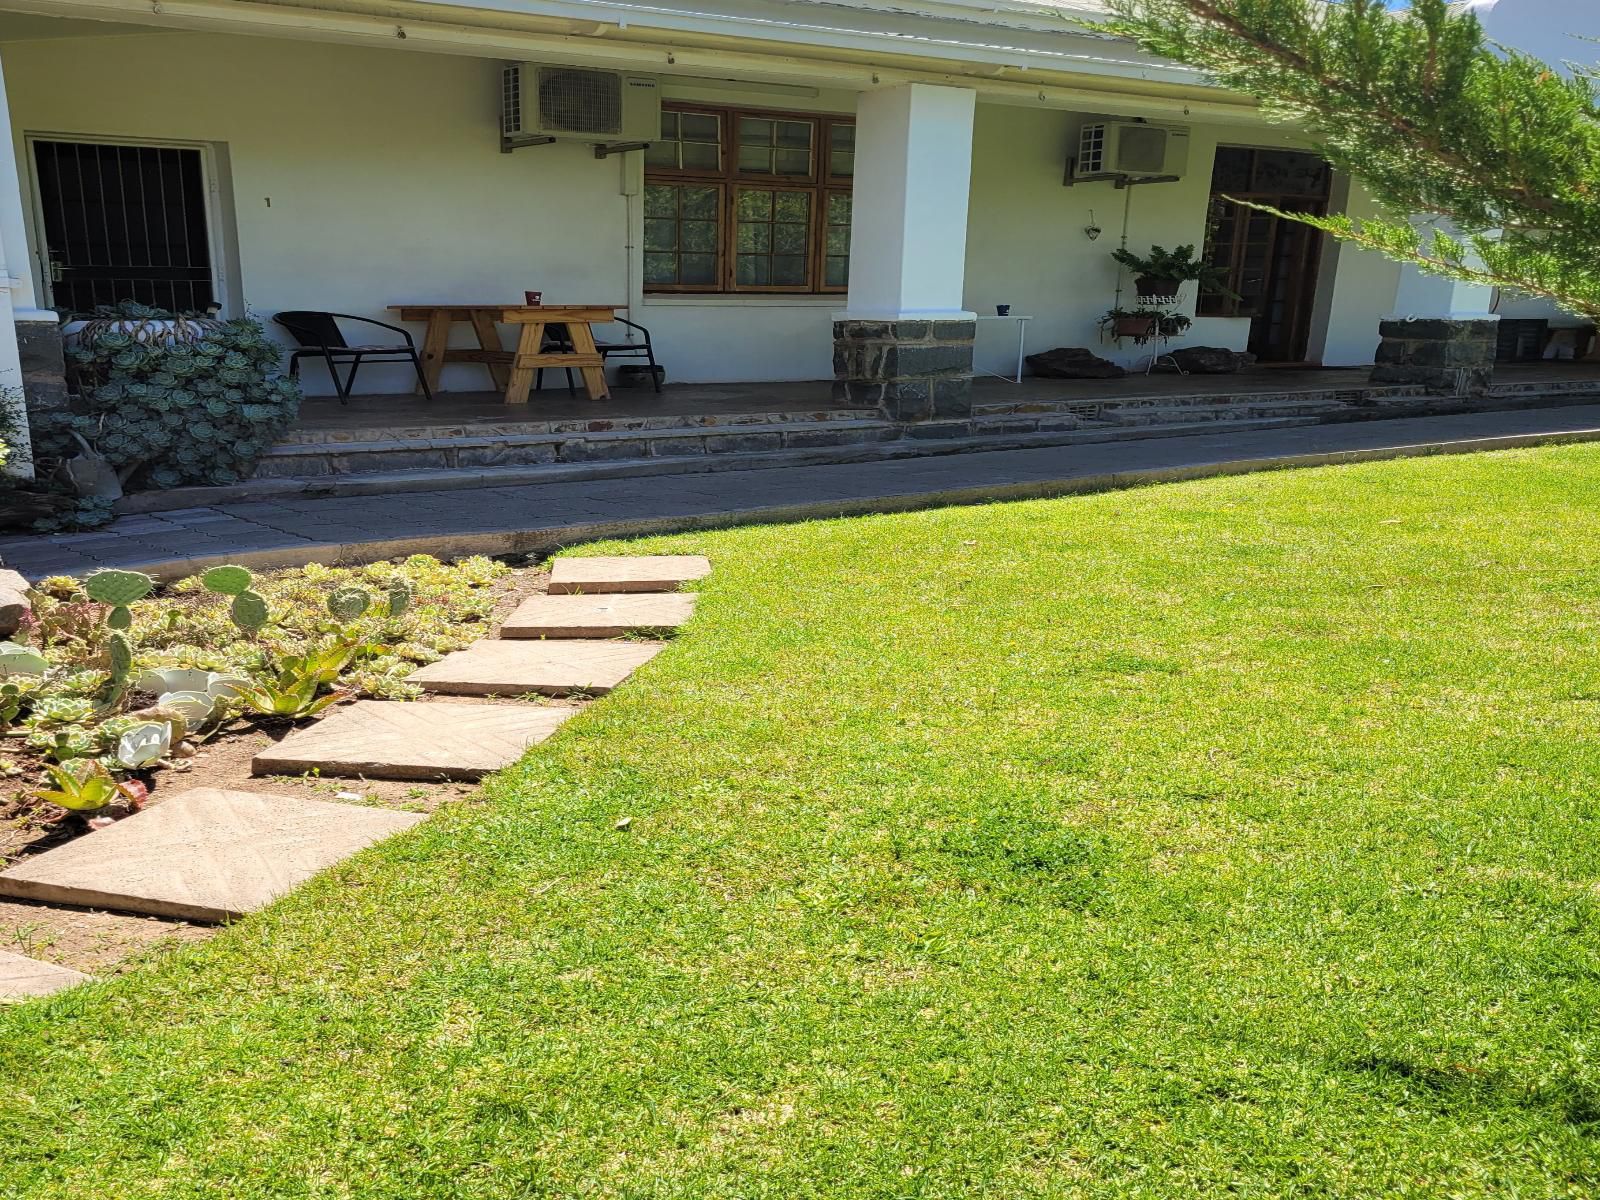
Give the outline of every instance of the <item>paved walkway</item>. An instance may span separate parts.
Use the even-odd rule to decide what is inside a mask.
[[[1178,478],[1359,458],[1484,449],[1549,440],[1600,439],[1600,404],[1544,409],[1259,430],[843,464],[337,498],[252,501],[123,518],[93,533],[0,538],[0,562],[33,577],[115,566],[142,568],[169,578],[229,560],[264,569],[318,560],[375,559],[405,553],[536,553],[586,539],[757,521],[799,519],[1091,490]]]

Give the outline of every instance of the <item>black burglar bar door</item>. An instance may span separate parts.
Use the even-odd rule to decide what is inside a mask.
[[[204,166],[199,149],[57,141],[33,142],[47,252],[47,275],[52,307],[75,314],[89,313],[94,307],[129,300],[179,312],[202,311],[214,302]]]

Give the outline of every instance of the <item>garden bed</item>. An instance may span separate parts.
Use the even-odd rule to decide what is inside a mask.
[[[129,572],[102,573],[106,578],[42,580],[33,590],[34,616],[0,653],[0,707],[8,718],[0,744],[0,868],[27,854],[43,851],[197,785],[422,811],[471,793],[475,785],[252,775],[251,758],[328,705],[358,698],[425,699],[406,679],[414,669],[491,633],[496,620],[523,598],[546,588],[547,573],[475,557],[448,566],[426,555],[353,568],[306,567],[258,576],[212,576],[213,585],[247,584],[244,601],[195,577],[157,590]],[[0,901],[0,946],[48,951],[52,961],[101,974],[153,942],[206,935],[185,923]],[[120,731],[161,739],[149,726],[165,724],[167,743],[147,761],[127,748]],[[210,672],[214,712],[181,689],[159,694],[159,681],[197,685],[207,677],[163,672]],[[318,679],[297,689],[283,685],[294,662],[322,661]],[[149,592],[124,607],[92,598],[109,584]],[[120,673],[112,660],[119,635],[132,658]],[[109,803],[94,805],[110,782]]]

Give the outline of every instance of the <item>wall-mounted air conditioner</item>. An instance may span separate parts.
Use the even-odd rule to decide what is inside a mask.
[[[657,78],[605,70],[526,63],[506,64],[502,78],[502,137],[509,140],[542,139],[568,139],[592,142],[646,143],[660,137],[660,96]]]
[[[1125,177],[1132,179],[1159,177],[1181,178],[1187,170],[1190,138],[1187,128],[1132,122],[1105,122],[1082,126],[1072,174],[1074,179]]]

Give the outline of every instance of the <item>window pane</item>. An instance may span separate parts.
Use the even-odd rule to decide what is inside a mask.
[[[797,150],[778,150],[775,155],[775,173],[794,176],[809,176],[811,172],[811,157],[809,151]]]
[[[780,221],[801,222],[809,222],[811,194],[803,192],[778,192],[775,198],[775,218]]]
[[[671,217],[676,215],[677,207],[677,192],[681,189],[670,185],[651,184],[646,186],[644,209],[646,216],[662,216]]]
[[[653,253],[647,252],[644,256],[644,279],[646,283],[657,284],[668,284],[677,282],[676,256],[671,253]]]
[[[853,175],[853,168],[855,141],[855,129],[854,125],[834,124],[829,127],[829,147],[828,170],[831,177],[848,178]]]
[[[713,171],[719,170],[721,164],[720,147],[715,144],[687,142],[682,145],[682,166],[687,169]],[[650,161],[647,154],[647,164]]]
[[[810,121],[779,121],[775,123],[776,144],[783,147],[810,149],[813,125]]]
[[[677,222],[666,218],[646,218],[644,225],[644,243],[646,251],[668,251],[676,248],[677,230]]]
[[[689,141],[714,143],[720,141],[721,131],[721,119],[715,115],[686,113],[681,115],[682,138]]]
[[[751,190],[746,189],[739,192],[737,203],[738,217],[740,221],[770,221],[772,214],[773,193],[769,191]]]
[[[737,232],[737,250],[741,253],[769,253],[771,249],[771,240],[772,226],[764,223],[741,223]]]
[[[679,283],[705,285],[715,283],[716,258],[714,254],[685,254],[681,256],[680,276]]]
[[[740,255],[737,260],[737,282],[742,285],[751,286],[761,286],[769,283],[769,260],[764,256]]]
[[[714,220],[718,217],[718,190],[713,187],[684,186],[675,190],[682,193],[682,214],[685,219]]]
[[[845,287],[848,283],[848,258],[828,256],[825,263],[824,285],[830,287]]]
[[[738,164],[740,172],[759,174],[772,174],[773,152],[768,148],[742,146],[739,151]]]
[[[712,222],[685,221],[680,228],[679,235],[681,248],[685,251],[715,252],[716,246],[717,224]]]
[[[677,168],[677,143],[672,141],[658,141],[650,144],[645,151],[645,162],[648,167],[658,167],[669,169]]]
[[[774,256],[771,261],[771,280],[774,285],[801,285],[806,282],[805,259],[800,256]]]
[[[744,146],[757,145],[770,147],[773,143],[773,123],[769,120],[745,117],[739,120],[739,143]]]
[[[773,227],[772,249],[779,253],[803,254],[806,248],[807,234],[805,227],[791,224],[781,224]]]

